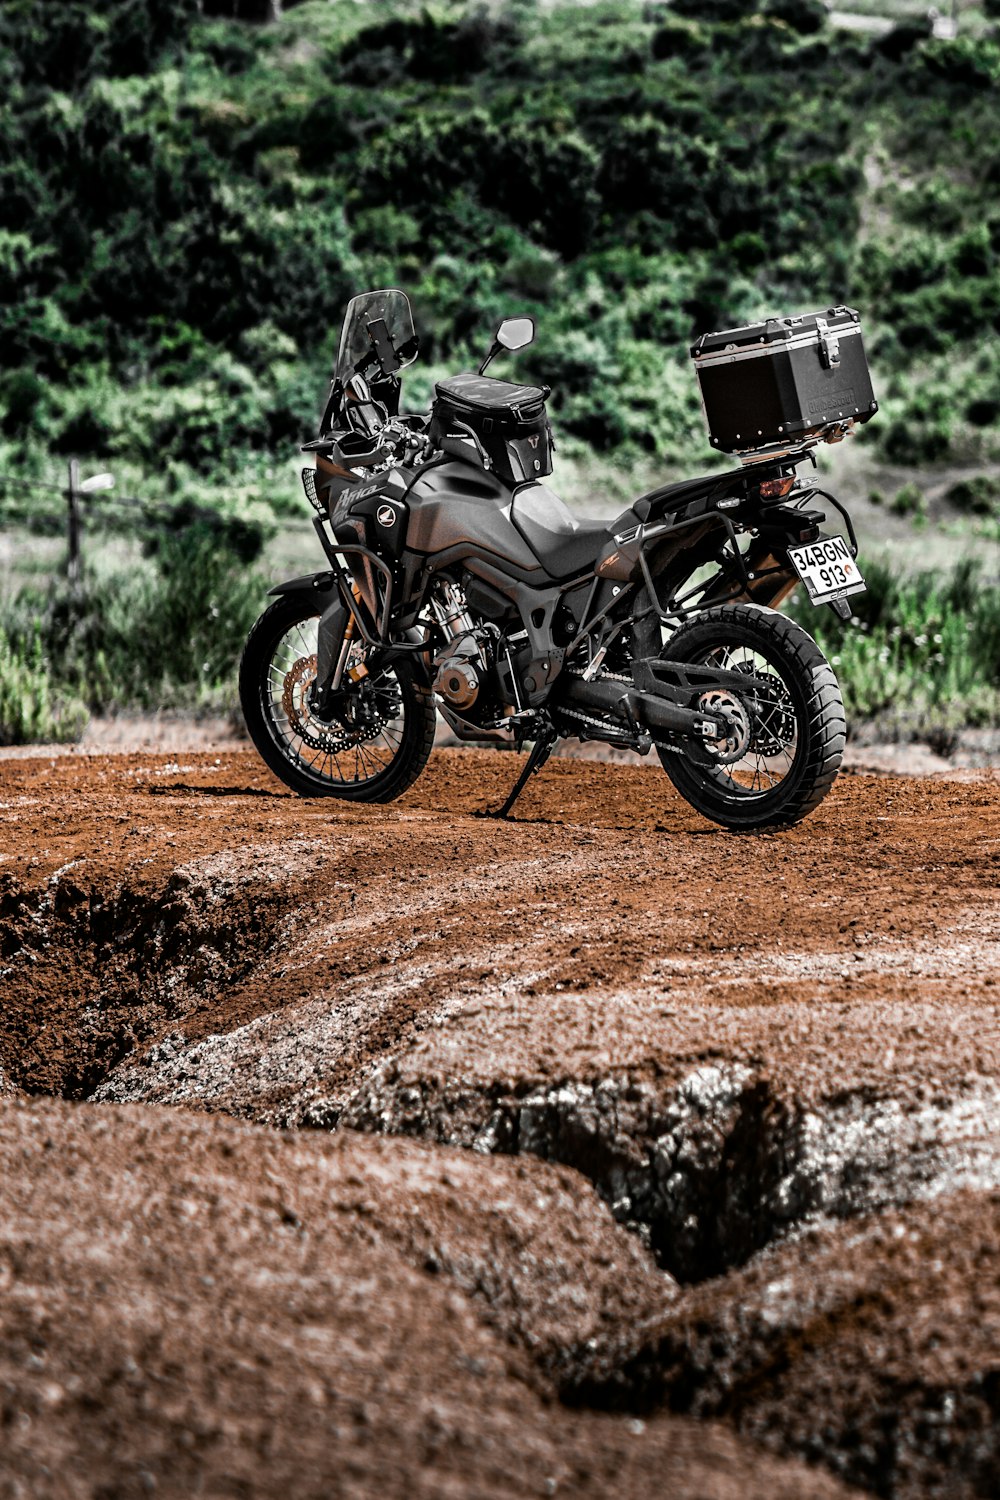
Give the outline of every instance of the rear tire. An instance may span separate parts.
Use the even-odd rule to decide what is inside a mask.
[[[750,830],[794,824],[814,810],[831,789],[841,764],[846,737],[846,720],[840,688],[833,671],[817,644],[799,625],[775,611],[746,603],[711,608],[681,627],[663,648],[663,658],[691,664],[709,665],[777,678],[774,693],[764,713],[754,720],[750,745],[743,758],[730,765],[700,763],[682,750],[657,750],[665,771],[680,794],[703,816],[733,831]]]
[[[404,659],[392,663],[370,687],[381,710],[378,732],[358,732],[344,749],[335,749],[345,738],[344,726],[315,719],[308,706],[308,689],[315,671],[316,631],[320,612],[313,600],[283,594],[259,618],[248,636],[240,665],[239,690],[242,709],[250,737],[266,764],[286,785],[303,797],[329,796],[368,803],[388,802],[402,795],[423,771],[433,746],[436,714],[430,689],[416,678],[413,665]],[[363,651],[357,647],[357,661],[363,660]]]

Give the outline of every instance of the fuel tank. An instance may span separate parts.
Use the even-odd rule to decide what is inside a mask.
[[[336,537],[342,544],[359,543],[377,550],[383,555],[398,559],[406,543],[407,527],[407,507],[403,499],[408,479],[407,471],[397,468],[378,474],[351,488],[344,488],[337,497],[331,509],[331,520]]]
[[[404,496],[409,512],[406,540],[407,550],[434,557],[439,567],[460,560],[471,554],[488,554],[505,565],[504,571],[541,581],[546,578],[540,562],[511,519],[512,492],[490,474],[457,460],[431,465],[419,473]]]

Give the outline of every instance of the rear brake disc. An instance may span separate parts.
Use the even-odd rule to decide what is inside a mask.
[[[727,727],[725,738],[706,739],[698,746],[715,764],[728,765],[742,759],[751,745],[751,723],[749,711],[737,695],[724,689],[713,688],[701,694],[698,700],[699,710],[725,721]]]

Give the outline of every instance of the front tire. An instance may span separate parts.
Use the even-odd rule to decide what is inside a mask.
[[[436,716],[430,689],[416,678],[412,663],[400,658],[375,678],[362,678],[349,690],[357,697],[350,725],[319,720],[311,709],[309,693],[315,674],[319,610],[310,598],[280,596],[255,623],[248,637],[240,665],[239,692],[249,736],[267,765],[286,785],[303,797],[329,796],[368,803],[388,802],[400,796],[417,778],[427,763],[433,743]],[[359,644],[354,649],[350,664],[360,668],[366,653]]]
[[[833,671],[817,644],[799,625],[775,611],[746,603],[711,608],[682,626],[663,648],[664,658],[693,665],[705,665],[774,679],[774,689],[744,732],[749,734],[746,752],[731,764],[714,763],[708,747],[695,759],[683,750],[657,750],[666,773],[680,794],[702,815],[734,832],[795,824],[821,804],[837,777],[846,740],[846,720],[840,688]]]

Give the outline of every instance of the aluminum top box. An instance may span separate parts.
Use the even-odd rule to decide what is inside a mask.
[[[698,375],[712,445],[725,452],[752,455],[754,451],[834,439],[877,413],[858,312],[842,305],[820,313],[780,318],[703,335],[690,350]]]

